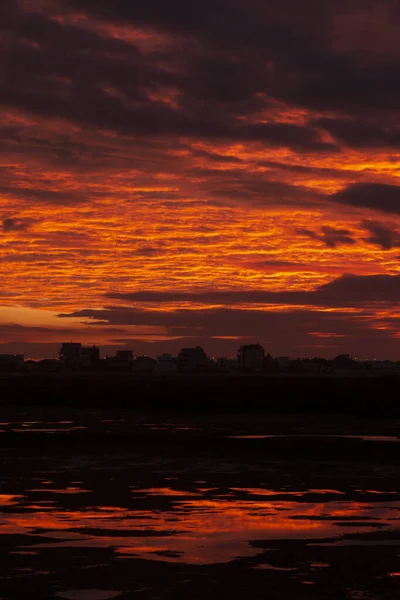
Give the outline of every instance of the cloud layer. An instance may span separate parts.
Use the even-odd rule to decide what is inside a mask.
[[[350,0],[305,1],[211,0],[192,4],[182,0],[134,2],[99,0],[21,0],[0,5],[0,199],[0,244],[1,304],[15,311],[15,323],[26,328],[23,336],[3,331],[0,342],[33,348],[32,344],[49,344],[49,333],[40,328],[50,314],[76,315],[90,322],[102,312],[103,328],[96,340],[109,345],[132,339],[167,347],[183,334],[215,345],[217,336],[246,339],[255,335],[261,318],[266,343],[269,331],[277,331],[273,340],[288,352],[325,338],[316,335],[332,334],[336,348],[346,350],[346,323],[357,330],[355,346],[377,335],[374,343],[386,348],[383,336],[396,340],[396,320],[392,320],[389,329],[376,329],[383,312],[397,311],[400,234],[400,189],[399,182],[400,134],[398,109],[400,100],[398,31],[400,12],[395,0],[381,2]],[[129,327],[156,327],[159,338],[150,341],[144,332]],[[118,320],[124,326],[120,339],[108,330]],[[217,348],[231,351],[234,341],[220,339]],[[55,335],[62,335],[65,321],[54,319]],[[328,326],[324,310],[339,314]],[[78,318],[76,335],[89,335]],[[361,316],[344,316],[343,309],[356,310]],[[42,310],[36,323],[29,310]],[[104,310],[105,299],[117,305]],[[317,317],[312,332],[306,324]],[[259,315],[258,303],[269,307]]]

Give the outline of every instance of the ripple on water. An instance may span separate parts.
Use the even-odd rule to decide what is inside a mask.
[[[91,493],[91,490],[84,489],[76,487],[68,487],[59,489],[53,488],[40,488],[30,489],[26,492],[35,493],[41,493],[64,494],[82,494]]]
[[[9,494],[0,494],[0,506],[4,506],[17,504],[19,499],[23,497],[21,495]]]
[[[259,434],[255,435],[230,435],[225,438],[232,439],[254,440],[261,439],[293,438],[296,439],[300,438],[319,439],[334,439],[338,440],[353,439],[364,441],[379,442],[400,442],[400,438],[396,436],[358,435],[332,434],[290,434],[286,435],[276,434]]]
[[[61,598],[67,600],[111,600],[115,598],[120,595],[120,591],[110,590],[84,589],[80,590],[68,590],[55,593],[56,597]]]
[[[185,498],[179,495],[166,500],[163,507],[156,510],[93,506],[80,510],[54,508],[36,511],[32,513],[7,512],[0,513],[0,533],[45,536],[43,542],[30,547],[31,550],[66,547],[111,548],[117,556],[130,555],[152,560],[177,561],[194,564],[213,564],[231,561],[239,557],[254,557],[263,551],[255,542],[269,540],[315,540],[314,544],[323,544],[328,537],[330,544],[343,542],[356,545],[365,540],[342,539],[344,535],[375,532],[385,524],[385,531],[394,531],[397,521],[393,520],[399,514],[400,502],[392,502],[390,506],[382,503],[351,502],[347,501],[312,502],[266,499]],[[164,496],[165,489],[160,487],[160,497]]]
[[[291,572],[296,571],[299,569],[296,567],[281,567],[269,564],[265,563],[267,564],[259,564],[254,567],[255,569],[260,570],[269,570],[287,572]]]

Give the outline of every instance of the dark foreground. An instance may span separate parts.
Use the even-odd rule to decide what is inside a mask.
[[[0,597],[7,600],[64,598],[73,600],[142,599],[321,599],[399,599],[400,589],[400,421],[343,416],[242,414],[153,417],[124,410],[85,410],[44,407],[15,408],[3,407],[0,412]]]
[[[248,412],[328,414],[336,413],[377,417],[400,417],[400,376],[378,376],[348,372],[341,375],[318,375],[312,376],[229,373],[177,374],[73,373],[54,373],[0,374],[0,406],[15,404],[77,407],[128,408],[139,411],[175,414],[184,413],[231,413]]]

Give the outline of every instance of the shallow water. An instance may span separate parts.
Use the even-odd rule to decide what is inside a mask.
[[[400,438],[396,436],[372,435],[356,435],[334,434],[295,434],[281,435],[265,434],[267,435],[260,434],[254,435],[248,434],[250,435],[231,435],[226,437],[230,439],[246,439],[251,440],[262,439],[285,438],[308,438],[337,439],[352,439],[375,442],[400,442]]]
[[[111,600],[115,598],[120,595],[120,591],[110,590],[87,590],[64,590],[66,591],[56,593],[56,597],[61,598],[67,600]]]
[[[226,442],[226,427],[214,449],[202,448],[207,438],[188,452],[184,436],[198,435],[196,425],[143,422],[151,437],[143,444],[128,436],[122,446],[105,445],[96,440],[83,446],[75,446],[74,435],[86,437],[85,423],[70,419],[29,420],[4,422],[3,427],[35,435],[51,428],[54,447],[45,442],[37,450],[34,443],[0,450],[0,536],[0,597],[9,600],[31,597],[77,600],[102,600],[138,598],[182,600],[221,597],[248,599],[273,596],[279,588],[281,600],[303,599],[398,598],[400,585],[400,483],[397,463],[392,461],[390,441],[398,440],[397,436],[370,434],[316,435],[316,457],[293,455],[293,461],[266,454],[251,434],[245,437],[246,454]],[[370,442],[382,455],[380,462],[353,460],[351,454],[339,461],[318,456],[318,440],[333,447],[348,438]],[[129,425],[124,419],[101,416],[102,427]],[[289,441],[309,436],[269,434]],[[165,431],[175,440],[178,435],[183,444],[170,443]],[[236,431],[230,431],[229,438],[244,437]],[[69,428],[72,438],[64,436]]]
[[[223,495],[207,488],[205,492],[199,488],[188,491],[173,487],[153,488],[135,488],[129,485],[130,507],[97,505],[93,490],[84,487],[68,486],[63,489],[48,488],[44,482],[42,487],[28,488],[23,496],[12,494],[0,496],[3,506],[9,507],[7,512],[0,512],[0,533],[26,536],[27,545],[22,541],[18,550],[53,548],[110,548],[116,555],[133,555],[145,559],[182,562],[190,564],[212,564],[228,562],[240,557],[254,556],[262,551],[251,544],[258,540],[322,540],[332,538],[331,544],[343,543],[343,537],[349,534],[376,532],[383,529],[387,532],[395,531],[399,527],[400,511],[400,498],[392,492],[390,502],[360,501],[340,499],[346,494],[339,490],[311,489],[302,491],[239,487],[230,488]],[[79,510],[69,504],[64,498],[81,493]],[[143,509],[150,498],[163,501],[167,498],[167,503]],[[31,544],[28,537],[34,535],[45,538],[42,542]],[[38,496],[50,497],[53,503],[38,504]],[[360,542],[352,540],[345,540],[347,546]],[[320,501],[310,501],[315,496],[321,497]]]

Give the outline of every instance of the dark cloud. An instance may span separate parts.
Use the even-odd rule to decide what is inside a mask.
[[[335,194],[331,195],[331,199],[335,201],[351,207],[360,208],[366,208],[388,213],[400,214],[400,187],[394,185],[375,183],[355,183],[348,186]]]
[[[206,197],[217,200],[221,200],[245,202],[249,204],[257,204],[261,205],[266,204],[286,205],[302,203],[303,206],[308,206],[316,203],[325,197],[315,191],[299,186],[290,185],[289,183],[270,180],[266,174],[258,174],[246,175],[239,172],[229,172],[225,171],[215,174],[210,170],[203,169],[203,181],[198,182],[196,187],[201,192],[203,192]],[[195,170],[193,173],[194,177],[199,172]]]
[[[54,260],[54,256],[50,253],[34,253],[36,252],[22,254],[16,252],[6,255],[0,257],[0,262],[11,263],[34,263],[38,266],[43,265],[47,265],[51,263],[53,266],[57,266],[61,264],[66,264],[66,261],[71,261],[74,257],[74,253],[61,253],[57,254],[57,258],[58,259]]]
[[[215,152],[211,152],[194,148],[191,148],[189,145],[188,149],[191,153],[193,157],[205,158],[209,161],[219,163],[233,163],[237,164],[243,162],[239,157],[219,154]]]
[[[136,306],[109,306],[99,310],[87,309],[59,315],[62,318],[79,318],[85,321],[117,327],[148,326],[164,328],[166,339],[162,343],[163,350],[189,345],[195,340],[206,348],[215,348],[213,340],[227,338],[230,342],[223,345],[226,351],[246,341],[260,341],[270,352],[295,355],[316,354],[330,355],[345,351],[364,354],[367,347],[393,356],[400,331],[400,319],[385,310],[386,316],[374,316],[376,309],[398,306],[400,297],[400,276],[379,275],[367,276],[345,275],[309,292],[230,291],[189,293],[185,292],[139,292],[128,294],[107,294],[111,298],[133,302]],[[184,307],[176,306],[165,311],[160,311],[160,304],[184,303]],[[274,305],[274,310],[266,310],[256,306],[250,308],[242,306],[247,304]],[[137,335],[137,344],[143,344]],[[281,303],[282,310],[276,308]],[[152,306],[143,307],[147,303]]]
[[[85,331],[75,328],[62,328],[55,330],[49,327],[33,326],[25,326],[14,323],[0,323],[0,335],[3,340],[23,339],[27,341],[31,339],[35,336],[39,337],[42,335],[49,335],[53,337],[59,335],[60,337],[65,336],[71,336],[82,335],[88,332],[88,331],[93,332],[97,330],[97,327],[92,323],[90,327]],[[111,335],[123,334],[124,330],[113,328],[108,330]]]
[[[135,252],[135,254],[139,256],[147,256],[149,257],[162,255],[165,251],[165,250],[162,245],[141,245]]]
[[[389,250],[395,247],[400,247],[400,233],[392,227],[376,221],[367,221],[362,222],[361,226],[371,234],[366,239],[367,242],[378,245],[384,250]]]
[[[160,341],[153,341],[136,338],[113,340],[121,346],[132,349],[137,354],[146,354],[152,356],[157,356],[164,352],[169,352],[176,356],[181,347],[202,346],[210,356],[236,356],[238,348],[242,343],[262,343],[267,351],[276,356],[301,356],[305,357],[314,356],[322,356],[331,358],[342,352],[347,352],[360,359],[378,357],[376,358],[398,357],[398,339],[381,330],[372,329],[360,322],[355,322],[347,316],[343,316],[329,323],[321,321],[316,316],[311,323],[302,325],[294,320],[290,323],[292,330],[292,336],[289,341],[283,334],[286,330],[283,315],[278,315],[275,325],[271,325],[269,331],[263,329],[253,336],[249,336],[230,339],[214,337],[204,337],[200,335],[187,336],[183,335]],[[331,337],[332,327],[341,332]],[[319,337],[315,335],[319,328],[324,337]],[[299,316],[304,319],[304,314]]]
[[[8,290],[0,289],[0,298],[13,298],[13,297],[17,298],[21,296],[22,295],[18,292],[16,292]]]
[[[353,312],[325,311],[302,309],[287,311],[242,310],[237,308],[181,309],[171,311],[147,310],[125,307],[109,307],[102,310],[84,310],[62,316],[84,318],[97,322],[98,318],[113,326],[156,325],[165,329],[165,340],[144,342],[141,335],[133,335],[131,339],[119,338],[113,342],[125,343],[137,349],[146,347],[146,352],[154,356],[161,351],[176,351],[183,346],[202,345],[208,352],[234,355],[240,343],[261,342],[268,351],[275,355],[281,354],[299,356],[314,354],[329,356],[345,351],[356,354],[379,350],[385,356],[395,355],[397,341],[396,337],[400,329],[400,321],[392,318],[381,320],[366,319],[366,314],[362,310]],[[285,335],[290,330],[290,336]]]
[[[2,232],[7,233],[15,231],[22,231],[26,229],[27,229],[30,224],[27,220],[22,220],[15,218],[7,218],[3,220],[2,225]]]
[[[343,244],[351,245],[356,243],[355,239],[352,236],[350,231],[345,229],[334,228],[329,226],[322,226],[320,233],[306,229],[298,229],[297,233],[301,235],[307,236],[313,239],[323,242],[326,246],[330,248],[334,248],[340,245],[345,245]]]
[[[359,306],[366,306],[371,303],[391,303],[398,304],[400,300],[400,275],[393,276],[384,274],[366,276],[356,275],[344,275],[311,291],[294,291],[274,292],[258,290],[252,291],[179,292],[160,292],[144,291],[129,293],[108,293],[106,297],[126,301],[137,303],[156,303],[189,302],[203,304],[219,304],[224,305],[247,304],[263,304],[306,305],[330,307]],[[89,311],[90,314],[73,313],[60,316],[90,316],[95,319],[96,311]],[[115,310],[120,310],[123,319],[124,312],[132,309],[119,309],[116,306]],[[99,318],[103,318],[100,314]]]
[[[367,276],[357,275],[344,275],[337,279],[318,288],[315,293],[316,300],[334,304],[335,300],[342,305],[344,304],[366,306],[370,303],[390,303],[397,304],[400,300],[400,275],[393,275],[380,274]]]
[[[266,57],[256,60],[253,53],[234,56],[224,50],[211,52],[198,52],[190,42],[183,48],[166,49],[162,57],[155,52],[145,55],[135,44],[105,36],[76,25],[62,24],[37,13],[30,13],[20,10],[2,24],[10,33],[7,51],[7,62],[2,68],[13,75],[5,78],[0,93],[0,102],[4,105],[28,110],[40,115],[65,118],[83,125],[115,130],[125,135],[156,136],[172,135],[225,140],[257,141],[267,145],[288,147],[298,151],[331,151],[336,149],[333,144],[322,139],[318,128],[312,126],[261,120],[257,119],[255,112],[266,109],[270,103],[261,95],[269,93]],[[248,14],[238,2],[236,9],[223,2],[221,17]],[[144,13],[157,19],[157,11],[166,14],[158,5],[154,11],[132,11],[142,23]],[[213,3],[206,18],[207,23],[214,24],[218,7]],[[162,97],[172,89],[178,98],[175,104],[164,102]],[[283,30],[275,40],[282,44]],[[172,28],[178,19],[174,18],[168,23]],[[205,18],[207,7],[199,11]]]
[[[14,186],[4,185],[0,185],[0,192],[3,196],[17,200],[61,205],[64,204],[72,204],[85,202],[94,197],[100,197],[104,194],[93,192],[89,193],[85,193],[78,190],[67,191],[63,189],[57,190],[35,188],[31,187],[27,188]]]
[[[339,0],[318,3],[313,0],[301,2],[302,12],[293,0],[279,2],[261,3],[256,0],[224,0],[203,2],[197,8],[189,7],[181,0],[175,0],[167,5],[160,0],[143,3],[128,3],[122,0],[111,4],[105,0],[68,0],[64,4],[104,20],[144,26],[178,38],[182,45],[184,40],[194,40],[203,49],[203,61],[198,60],[198,51],[193,58],[193,50],[187,56],[194,77],[186,87],[189,95],[231,103],[250,100],[253,104],[260,93],[294,104],[316,109],[335,110],[354,114],[369,110],[398,110],[400,89],[396,45],[386,43],[388,29],[394,30],[399,23],[399,14],[392,0],[382,0],[377,17],[377,3]],[[214,55],[215,63],[209,57],[210,52]]]
[[[398,32],[400,12],[395,0],[278,0],[205,0],[199,4],[180,0],[129,1],[123,0],[7,0],[0,3],[0,139],[0,194],[7,206],[2,214],[4,239],[8,243],[32,223],[24,218],[18,203],[49,216],[49,223],[22,247],[13,239],[1,260],[29,276],[29,261],[39,268],[24,289],[28,297],[32,289],[39,306],[46,306],[42,287],[64,307],[74,293],[74,307],[108,285],[140,287],[141,282],[164,281],[165,285],[190,285],[196,272],[196,286],[215,277],[223,286],[233,267],[296,271],[296,282],[301,282],[301,271],[317,264],[319,273],[329,272],[320,243],[329,248],[356,244],[349,229],[324,225],[303,214],[310,206],[329,207],[337,214],[343,206],[400,215],[400,187],[375,183],[390,172],[379,168],[383,161],[397,160],[400,137],[398,118],[400,95]],[[364,313],[376,305],[399,305],[399,278],[378,275],[369,277],[345,276],[313,291],[270,291],[112,294],[108,297],[139,305],[69,313],[105,328],[111,323],[157,325],[179,340],[215,340],[216,335],[256,339],[259,334],[283,350],[282,330],[293,331],[293,346],[308,347],[316,342],[311,333],[319,331],[377,342],[384,333],[371,332],[372,316]],[[385,250],[399,246],[399,233],[389,224],[365,220],[361,225],[366,241]],[[277,215],[276,247],[281,231],[290,248],[270,248],[266,245],[274,233],[268,218],[252,208],[283,205],[297,208]],[[209,230],[188,232],[191,221],[186,204],[202,202]],[[221,306],[202,309],[144,310],[140,303],[177,302]],[[296,226],[310,239],[306,266],[301,248],[295,256],[289,238]],[[243,310],[239,304],[283,305],[282,311]],[[251,205],[248,223],[242,210],[219,210],[237,201]],[[335,273],[346,260],[344,251],[336,253]],[[54,206],[64,211],[62,228],[57,227]],[[327,197],[321,190],[339,185],[345,189]],[[143,212],[154,202],[166,211],[158,213]],[[352,316],[333,313],[336,308],[353,307]],[[371,149],[381,150],[375,166]],[[375,184],[365,180],[373,167]],[[132,229],[136,224],[145,230],[142,236]],[[130,209],[135,200],[141,205],[136,213]],[[362,171],[363,149],[369,160]],[[90,201],[94,207],[74,206]],[[318,307],[330,308],[332,312],[318,312]],[[254,224],[260,214],[260,227]]]
[[[84,125],[116,130],[125,135],[178,136],[262,142],[303,151],[332,151],[336,146],[319,136],[321,127],[329,130],[329,123],[293,124],[259,116],[283,101],[295,106],[344,111],[389,109],[398,110],[400,88],[396,56],[381,57],[379,64],[363,64],[364,55],[355,49],[339,45],[348,25],[357,34],[357,21],[354,17],[361,8],[356,0],[324,3],[324,9],[313,0],[305,0],[302,12],[293,0],[265,4],[255,0],[208,0],[195,8],[180,0],[167,3],[158,0],[140,2],[81,0],[63,0],[61,16],[71,16],[63,21],[52,18],[52,12],[30,12],[17,5],[14,9],[3,9],[1,26],[8,34],[3,66],[3,82],[0,97],[2,105],[22,108],[43,115],[66,118]],[[144,51],[133,37],[130,41],[107,35],[104,30],[85,27],[85,22],[72,19],[72,12],[86,13],[104,21],[147,28],[147,33],[157,31],[166,37],[163,47]],[[362,8],[373,15],[374,3],[367,2]],[[175,102],[162,101],[171,91]],[[343,30],[334,27],[336,19],[341,19]],[[393,4],[387,0],[381,3],[388,9]],[[391,21],[396,22],[398,15],[391,11]]]
[[[274,90],[275,94],[289,103],[299,104],[304,107],[320,110],[330,111],[335,110],[352,115],[382,110],[389,111],[397,110],[400,93],[400,84],[396,76],[397,60],[389,60],[388,64],[378,65],[363,65],[360,57],[351,58],[345,54],[323,52],[320,56],[313,55],[309,65],[302,63],[298,77],[290,78],[288,73],[282,73],[281,83]]]
[[[28,94],[24,89],[16,88],[0,91],[0,103],[55,117],[63,117],[87,126],[95,126],[104,129],[114,130],[126,135],[147,136],[186,136],[219,140],[249,142],[260,142],[268,146],[282,146],[298,151],[322,151],[329,152],[337,150],[335,145],[323,141],[318,131],[310,127],[287,124],[247,124],[234,116],[216,119],[211,116],[191,114],[183,110],[174,109],[162,104],[148,100],[139,106],[130,106],[97,86],[86,85],[76,89],[67,90],[61,95],[52,95],[51,89],[46,92],[39,87],[41,81],[35,81],[36,91]],[[51,87],[59,86],[55,78],[51,83]]]
[[[323,118],[312,121],[313,126],[322,128],[327,131],[335,138],[338,143],[351,147],[358,148],[400,148],[400,130],[395,120],[393,120],[393,115],[390,114],[385,117],[381,115],[379,120],[365,118],[361,119],[356,117],[343,119],[337,118]]]
[[[191,309],[178,309],[174,311],[162,312],[155,310],[144,310],[132,308],[110,307],[102,310],[84,310],[69,314],[59,315],[65,318],[72,317],[106,321],[109,325],[120,326],[155,326],[164,327],[169,337],[196,336],[206,338],[218,336],[224,336],[253,337],[259,335],[268,336],[275,330],[282,329],[284,322],[289,329],[293,325],[308,331],[314,331],[319,329],[323,320],[327,323],[330,331],[341,316],[325,313],[316,313],[306,310],[299,310],[291,312],[275,312],[229,308]]]

